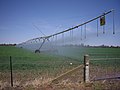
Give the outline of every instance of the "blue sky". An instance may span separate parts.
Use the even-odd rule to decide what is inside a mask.
[[[86,44],[95,45],[103,44],[110,45],[120,45],[120,0],[0,0],[0,43],[20,43],[27,40],[37,37],[39,37],[43,36],[40,32],[40,31],[36,29],[33,25],[33,24],[37,26],[41,31],[47,35],[49,35],[57,32],[62,31],[69,28],[73,26],[81,23],[97,16],[101,14],[105,11],[107,11],[111,9],[115,9],[115,26],[116,34],[114,35],[112,35],[112,15],[108,15],[107,21],[108,24],[105,26],[107,30],[105,35],[101,35],[101,37],[97,38],[96,39],[96,35],[92,35],[89,33],[91,32],[94,34],[97,32],[94,30],[96,28],[95,23],[92,24],[87,27],[88,30],[87,35],[90,37],[82,42]]]

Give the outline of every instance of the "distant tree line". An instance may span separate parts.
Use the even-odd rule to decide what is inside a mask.
[[[16,44],[0,44],[0,46],[16,46]]]
[[[74,44],[64,45],[63,46],[76,47],[86,47],[91,48],[89,47],[98,48],[120,48],[120,46],[111,46],[113,45],[109,46],[105,45],[94,46],[88,45],[84,45],[82,42],[81,44],[77,45],[79,44],[73,45]]]

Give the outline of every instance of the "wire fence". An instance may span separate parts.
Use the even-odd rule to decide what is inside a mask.
[[[66,58],[61,57],[57,57],[57,56],[51,59],[51,57],[47,57],[49,58],[46,60],[45,59],[40,57],[40,58],[23,57],[22,56],[20,57],[8,57],[4,56],[6,57],[0,57],[0,82],[1,86],[23,86],[27,85],[26,86],[30,84],[43,84],[50,81],[56,77],[62,74],[63,73],[67,72],[68,70],[72,69],[77,66],[81,64],[76,61],[72,59],[65,57]],[[77,78],[76,79],[77,81]]]
[[[11,57],[4,56],[0,57],[0,80],[1,88],[5,86],[26,86],[31,84],[34,85],[44,84],[49,82],[56,77],[58,77],[62,74],[65,75],[63,74],[70,71],[68,70],[71,70],[77,67],[82,64],[83,64],[83,60],[79,62],[73,59],[65,57],[54,57],[54,59],[50,57],[46,60],[44,58],[40,59],[41,57],[36,58],[26,57]],[[96,58],[94,58],[96,57],[92,54],[89,55],[90,65],[90,72],[89,70],[90,76],[90,81],[102,80],[113,79],[119,80],[120,78],[120,57],[116,55],[116,57],[108,56],[109,55],[98,54]],[[76,69],[75,72],[69,74],[65,77],[62,80],[69,80],[66,82],[72,82],[76,83],[83,82],[84,80],[84,72],[83,68],[78,69],[80,70]],[[10,70],[12,69],[12,71]],[[12,65],[12,68],[11,67]],[[61,79],[60,81],[61,82]]]
[[[90,76],[91,80],[99,80],[114,79],[119,79],[120,77],[120,57],[118,56],[115,57],[106,55],[102,55],[102,57],[94,58],[91,56],[90,61]]]

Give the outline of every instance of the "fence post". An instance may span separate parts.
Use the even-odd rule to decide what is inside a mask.
[[[10,55],[10,66],[11,78],[11,87],[13,87],[13,79],[12,68],[12,57]]]
[[[84,58],[84,81],[85,83],[89,83],[90,82],[89,79],[89,55],[85,55]]]

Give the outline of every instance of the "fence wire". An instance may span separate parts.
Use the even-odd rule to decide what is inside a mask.
[[[102,57],[99,56],[98,58],[92,58],[95,56],[91,56],[90,63],[90,74],[91,80],[100,80],[115,79],[119,79],[120,77],[120,60],[119,56],[117,57],[113,57],[106,55],[102,55]]]
[[[43,84],[49,82],[56,77],[70,70],[79,65],[81,64],[79,63],[78,62],[78,61],[65,57],[54,56],[56,57],[52,58],[50,55],[46,61],[46,58],[42,57],[42,60],[41,57],[35,58],[28,57],[24,57],[20,56],[22,57],[11,57],[12,65],[13,84],[13,86],[26,86],[30,84]],[[1,86],[11,86],[11,78],[10,61],[10,57],[4,56],[6,57],[0,57],[0,82]],[[71,80],[75,82],[80,82],[77,80],[82,80],[79,78],[82,78],[82,71],[78,71],[66,77],[68,78],[64,78],[65,80],[69,78],[69,80]],[[80,75],[81,72],[81,77]]]

